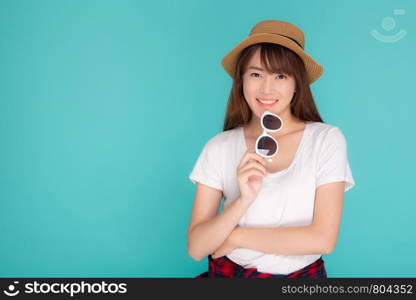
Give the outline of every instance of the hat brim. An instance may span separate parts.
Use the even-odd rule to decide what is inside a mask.
[[[237,60],[242,50],[251,45],[259,43],[272,43],[279,44],[283,46],[288,48],[297,54],[303,60],[308,76],[310,84],[319,78],[323,72],[323,66],[320,65],[310,56],[296,43],[290,39],[279,35],[266,33],[262,33],[249,36],[241,42],[233,49],[222,59],[221,63],[223,67],[230,76],[230,77],[234,78],[234,71],[236,66]]]

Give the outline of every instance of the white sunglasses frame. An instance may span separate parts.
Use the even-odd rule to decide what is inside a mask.
[[[260,119],[260,122],[263,129],[263,133],[257,138],[255,145],[255,150],[257,154],[265,158],[270,162],[272,162],[272,157],[274,157],[279,151],[279,145],[276,139],[272,136],[266,133],[269,132],[276,132],[280,131],[283,127],[283,121],[278,115],[274,114],[269,111],[265,111],[262,115]],[[266,136],[272,139],[276,144],[277,148],[275,153],[271,155],[265,155],[260,152],[258,148],[258,144],[260,140],[260,139],[265,136]],[[263,120],[267,115],[271,115],[278,118],[280,120],[281,124],[280,128],[279,128],[275,130],[271,130],[267,128],[265,128],[263,124]]]

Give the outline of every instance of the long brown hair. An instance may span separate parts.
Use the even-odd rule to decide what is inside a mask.
[[[229,130],[239,126],[244,126],[251,120],[252,112],[244,97],[243,90],[243,75],[250,59],[260,46],[260,54],[261,62],[268,72],[280,73],[287,74],[294,77],[296,84],[296,91],[290,105],[291,113],[300,120],[309,121],[323,122],[317,109],[310,87],[306,70],[302,60],[296,53],[285,47],[277,44],[269,43],[258,43],[245,48],[241,53],[237,61],[234,79],[228,101],[223,127],[223,131]]]

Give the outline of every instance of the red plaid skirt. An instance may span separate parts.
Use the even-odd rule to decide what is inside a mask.
[[[327,278],[327,276],[324,264],[322,257],[305,267],[299,270],[286,275],[280,274],[276,274],[264,273],[258,272],[256,268],[244,268],[229,259],[225,256],[214,259],[209,254],[208,259],[209,270],[195,277],[196,278],[266,278]]]

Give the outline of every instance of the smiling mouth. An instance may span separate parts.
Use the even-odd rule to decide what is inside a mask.
[[[256,98],[257,102],[259,102],[259,103],[268,105],[273,104],[279,101],[277,100],[279,99],[266,99]]]

